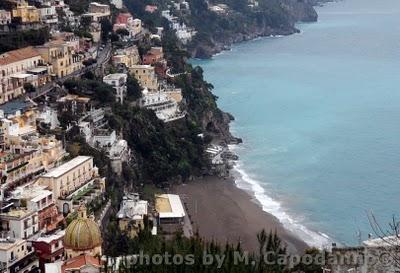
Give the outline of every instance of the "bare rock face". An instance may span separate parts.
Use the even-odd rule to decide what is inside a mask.
[[[237,43],[251,40],[260,37],[265,37],[275,35],[288,35],[299,32],[295,27],[284,28],[280,29],[274,29],[268,26],[260,25],[261,26],[244,27],[241,33],[237,33],[223,37],[214,37],[212,40],[212,44],[208,43],[199,43],[194,47],[190,49],[190,53],[193,58],[205,59],[209,59],[214,55],[225,50],[229,50],[233,44]]]
[[[313,22],[317,21],[318,17],[318,15],[313,6],[316,4],[317,0],[284,0],[283,6],[293,19],[294,22]]]

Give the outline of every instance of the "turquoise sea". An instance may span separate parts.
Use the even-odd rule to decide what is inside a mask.
[[[400,0],[346,0],[328,4],[318,8],[319,23],[297,25],[302,32],[293,36],[264,38],[235,45],[232,50],[216,56],[211,60],[194,60],[193,64],[202,66],[207,80],[215,86],[214,92],[219,98],[219,106],[234,115],[236,120],[232,125],[232,130],[236,136],[243,138],[244,144],[234,148],[241,158],[236,170],[238,186],[251,191],[266,210],[278,217],[288,229],[292,230],[308,242],[317,245],[328,245],[330,240],[349,245],[356,244],[372,232],[367,215],[372,212],[384,226],[395,215],[400,216]]]

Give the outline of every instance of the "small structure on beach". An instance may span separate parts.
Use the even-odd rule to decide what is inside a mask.
[[[157,212],[158,225],[175,224],[183,224],[184,218],[186,214],[181,199],[179,195],[169,194],[164,194],[156,196],[155,208]]]

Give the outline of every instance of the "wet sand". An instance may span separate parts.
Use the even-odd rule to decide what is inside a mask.
[[[236,187],[232,179],[220,179],[216,177],[207,177],[177,187],[175,191],[180,194],[183,201],[186,205],[192,221],[193,221],[193,229],[199,231],[200,235],[208,239],[214,239],[222,243],[230,242],[233,243],[240,241],[244,249],[250,251],[258,251],[258,244],[256,235],[264,228],[267,232],[276,230],[281,239],[287,244],[289,252],[294,253],[299,253],[303,252],[307,245],[293,234],[285,229],[276,217],[263,211],[259,205],[255,202],[254,198],[244,191]]]

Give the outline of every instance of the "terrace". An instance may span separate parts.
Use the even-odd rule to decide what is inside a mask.
[[[101,196],[104,191],[102,184],[104,180],[100,178],[96,178],[89,181],[85,184],[79,188],[72,192],[67,196],[65,198],[61,197],[60,196],[60,200],[68,201],[72,201],[72,202],[74,208],[78,206],[82,202],[86,203],[87,204],[94,200],[98,197]]]

